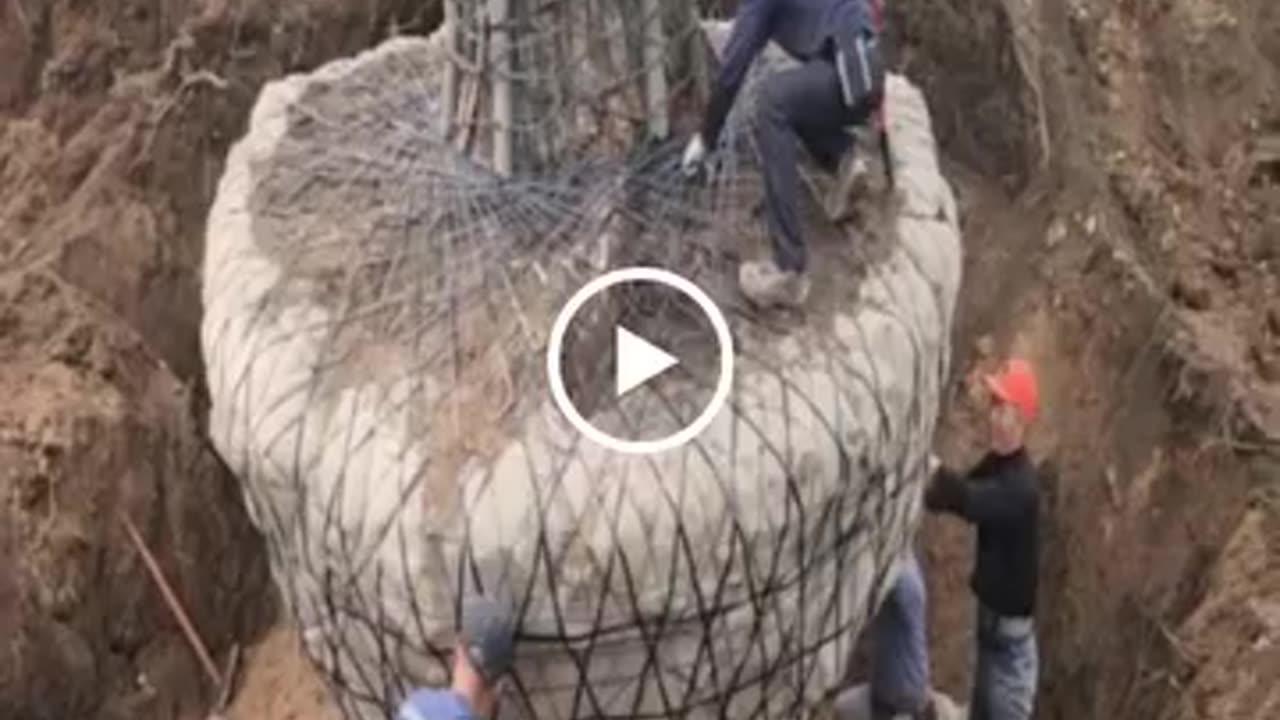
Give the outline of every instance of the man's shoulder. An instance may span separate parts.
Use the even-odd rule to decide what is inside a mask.
[[[1002,455],[993,451],[986,452],[970,471],[970,477],[992,477],[998,479],[1013,479],[1027,481],[1035,483],[1037,475],[1037,465],[1031,455],[1030,450],[1024,447],[1011,454]]]
[[[899,565],[896,579],[889,593],[888,600],[895,605],[907,609],[911,609],[921,606],[925,603],[926,587],[921,566],[912,553]]]
[[[395,720],[469,720],[475,717],[468,703],[457,693],[449,689],[421,688],[408,695],[400,708]]]
[[[1028,449],[1024,449],[1020,454],[1019,462],[1017,467],[1019,476],[1033,487],[1038,486],[1039,466]]]
[[[1019,461],[1015,467],[1011,481],[1016,492],[1022,499],[1025,509],[1028,523],[1034,524],[1038,523],[1041,493],[1039,477],[1039,467],[1028,451],[1024,449],[1020,455]]]
[[[922,570],[917,563],[904,568],[900,575],[897,589],[900,603],[913,607],[923,606],[926,601],[927,590]]]

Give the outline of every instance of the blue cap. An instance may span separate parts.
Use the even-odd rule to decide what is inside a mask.
[[[471,664],[487,682],[492,683],[509,671],[514,659],[514,637],[515,631],[513,613],[509,605],[486,595],[471,595],[463,601],[461,639],[466,656]]]

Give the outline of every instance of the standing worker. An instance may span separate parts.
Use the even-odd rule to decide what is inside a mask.
[[[493,717],[497,704],[499,682],[510,669],[514,655],[514,625],[509,607],[487,596],[474,596],[464,601],[461,633],[454,648],[452,686],[447,689],[420,688],[408,696],[399,709],[396,720],[470,720]]]
[[[969,716],[974,720],[1024,720],[1032,716],[1038,677],[1038,652],[1033,618],[1037,591],[1039,492],[1036,471],[1025,447],[1025,435],[1039,413],[1038,382],[1030,365],[1021,359],[1010,359],[998,373],[985,379],[993,399],[989,414],[990,451],[963,477],[938,464],[924,502],[929,511],[952,513],[977,526],[976,560],[970,583],[978,601],[977,622],[977,655]]]
[[[802,64],[798,67],[781,71],[763,80],[757,113],[756,140],[763,165],[766,208],[773,249],[772,260],[744,262],[739,271],[739,284],[745,296],[758,306],[802,305],[808,296],[807,257],[800,213],[800,180],[797,151],[800,141],[825,172],[838,172],[852,145],[851,128],[867,121],[879,107],[884,95],[885,73],[879,46],[874,0],[743,0],[739,7],[700,131],[690,140],[681,163],[686,174],[697,174],[710,149],[716,147],[726,118],[753,60],[771,39]]]

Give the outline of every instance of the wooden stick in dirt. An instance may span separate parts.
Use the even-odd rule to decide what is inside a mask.
[[[136,527],[128,516],[122,514],[121,518],[126,530],[137,549],[175,618],[181,627],[189,643],[197,655],[206,673],[218,689],[223,687],[221,675],[171,587],[166,580],[154,557],[147,547]]]
[[[223,676],[223,683],[220,689],[218,698],[215,705],[215,713],[221,713],[226,710],[234,693],[240,658],[240,646],[237,644],[232,647]]]

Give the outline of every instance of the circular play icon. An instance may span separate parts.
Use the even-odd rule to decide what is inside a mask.
[[[728,398],[733,378],[733,345],[728,325],[722,313],[706,292],[685,278],[666,270],[652,267],[632,267],[611,271],[594,279],[576,291],[555,318],[547,349],[547,370],[552,396],[558,408],[580,433],[602,446],[622,453],[652,453],[673,449],[694,438],[708,426]],[[716,377],[711,395],[696,417],[679,429],[659,438],[635,439],[621,438],[603,431],[588,421],[572,398],[565,380],[564,354],[566,334],[586,305],[606,292],[624,284],[656,284],[668,292],[678,294],[682,302],[697,308],[717,349]],[[620,321],[611,321],[610,346],[601,354],[613,357],[611,392],[613,400],[617,400],[678,369],[683,362],[679,351]]]

